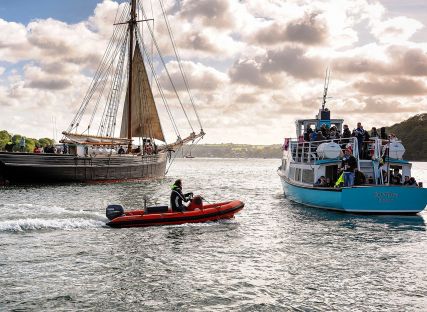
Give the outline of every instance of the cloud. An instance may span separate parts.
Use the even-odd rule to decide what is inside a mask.
[[[235,98],[235,102],[240,103],[248,104],[249,102],[250,104],[257,103],[259,100],[259,98],[257,94],[251,93],[244,93],[239,95]]]
[[[419,80],[411,79],[403,77],[392,77],[383,79],[373,78],[369,80],[356,81],[353,86],[360,92],[365,94],[382,95],[405,95],[409,96],[414,95],[427,95],[427,86],[425,82]]]
[[[400,46],[396,47],[392,46],[389,50],[390,55],[396,64],[396,75],[399,71],[402,73],[413,76],[427,76],[427,52],[422,50],[421,48],[408,48]]]
[[[187,82],[192,89],[204,91],[213,91],[219,88],[228,81],[227,75],[211,67],[206,66],[200,63],[195,63],[187,61],[182,62],[182,66],[186,75]],[[176,89],[180,91],[187,90],[178,64],[176,61],[172,61],[167,64],[168,70]],[[170,81],[165,71],[163,71],[160,77],[161,84],[165,90],[173,91]]]
[[[21,24],[13,22],[8,22],[0,18],[0,60],[11,62],[15,62],[19,61],[23,59],[30,59],[32,54],[34,51],[33,47],[28,43],[27,38],[27,30],[25,26]]]
[[[219,29],[223,28],[230,29],[234,24],[233,14],[230,10],[229,0],[183,0],[180,15],[185,18],[191,21],[196,20],[200,21],[201,25],[214,27]]]
[[[178,42],[179,46],[183,46],[187,49],[192,50],[191,49],[210,53],[211,54],[216,53],[220,53],[221,51],[220,47],[215,43],[215,38],[206,33],[202,31],[191,31],[186,34],[186,36],[182,36]]]
[[[333,67],[335,71],[339,71],[345,73],[370,73],[376,75],[398,75],[421,76],[427,76],[427,53],[420,48],[416,48],[399,45],[392,45],[380,50],[380,54],[376,55],[378,52],[378,47],[361,49],[358,53],[354,53],[351,55],[341,57],[337,57],[333,62]]]
[[[261,66],[263,65],[258,63],[254,60],[240,60],[235,62],[231,68],[230,67],[229,74],[230,78],[233,83],[237,83],[253,85],[261,87],[266,87],[272,84],[270,80],[261,72]]]
[[[303,79],[311,79],[322,76],[324,74],[325,64],[322,60],[312,57],[306,55],[306,51],[299,47],[286,47],[286,48],[275,50],[269,50],[262,64],[262,73],[286,72],[296,78]]]
[[[267,44],[269,45],[280,44],[286,41],[291,42],[296,42],[311,45],[317,45],[325,42],[328,36],[328,31],[326,23],[320,18],[319,13],[306,13],[304,17],[290,22],[287,25],[280,21],[274,21],[269,25],[258,30],[253,37],[253,41],[260,44]]]
[[[408,40],[414,33],[424,27],[422,23],[416,20],[403,16],[398,16],[400,17],[391,18],[387,20],[374,22],[372,27],[371,32],[380,42],[391,43],[395,43]]]

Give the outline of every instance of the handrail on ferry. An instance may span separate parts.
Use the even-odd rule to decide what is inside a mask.
[[[292,158],[297,162],[305,162],[310,163],[318,159],[317,154],[317,149],[320,144],[334,142],[341,146],[341,150],[348,148],[349,143],[351,148],[354,156],[359,159],[358,155],[359,155],[358,151],[357,140],[354,136],[349,138],[330,139],[318,141],[300,141],[296,139],[292,139],[289,141],[290,145],[289,147],[292,154]]]

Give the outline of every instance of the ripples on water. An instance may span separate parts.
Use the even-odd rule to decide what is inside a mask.
[[[311,311],[339,310],[344,311],[427,310],[427,239],[424,213],[418,216],[362,216],[323,211],[294,204],[283,197],[276,169],[280,160],[222,159],[184,159],[175,163],[166,179],[152,182],[134,183],[0,188],[0,310],[32,311],[77,310],[110,311],[235,311],[276,311],[280,310]],[[105,206],[110,203],[120,203],[131,209],[142,207],[144,195],[148,195],[152,204],[168,203],[169,185],[177,178],[183,178],[184,190],[202,194],[210,203],[229,199],[242,199],[246,204],[245,209],[233,220],[217,223],[129,229],[111,229],[105,226]],[[416,179],[427,181],[427,163],[416,163]]]

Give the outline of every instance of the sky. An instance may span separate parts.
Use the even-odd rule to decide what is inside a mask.
[[[295,137],[295,119],[312,118],[317,114],[321,101],[325,71],[329,67],[331,71],[327,106],[332,112],[332,118],[342,118],[353,129],[360,120],[365,128],[388,126],[427,111],[427,2],[423,0],[344,1],[340,0],[247,0],[161,0],[165,8],[204,130],[207,134],[202,143],[282,144],[284,137]],[[118,7],[123,8],[127,1],[99,0],[0,0],[0,129],[34,138],[47,137],[61,138],[61,132],[67,129],[79,107],[113,31],[113,25]],[[155,33],[171,76],[178,76],[179,68],[167,44],[168,36],[166,28],[162,26],[158,0],[144,0],[155,21]],[[174,141],[176,136],[164,111],[159,107],[163,126],[168,141]],[[177,123],[184,123],[183,117],[178,115],[178,105],[172,102],[172,112],[176,111]],[[187,124],[182,124],[182,136],[189,132]],[[166,86],[165,91],[167,97],[174,92]],[[195,131],[199,129],[198,122],[192,120]],[[161,80],[167,75],[164,71],[159,73]]]

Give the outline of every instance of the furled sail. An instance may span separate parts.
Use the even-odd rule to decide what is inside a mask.
[[[129,144],[130,140],[126,138],[117,138],[101,136],[91,135],[85,134],[69,133],[65,131],[61,133],[66,137],[64,139],[60,140],[60,143],[75,143],[95,145],[99,144],[100,145],[110,145]]]
[[[132,106],[131,110],[132,114],[131,118],[132,136],[135,137],[144,137],[157,139],[161,141],[165,141],[163,132],[161,126],[160,121],[145,67],[140,49],[137,43],[133,57],[132,72]],[[127,136],[128,122],[128,111],[129,95],[127,91],[123,113],[120,136],[125,137]]]

